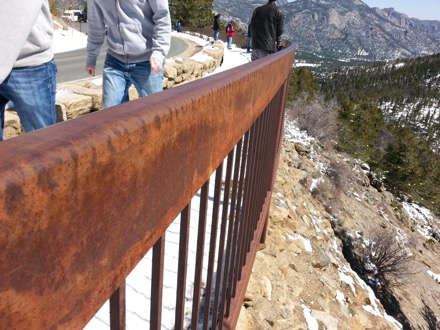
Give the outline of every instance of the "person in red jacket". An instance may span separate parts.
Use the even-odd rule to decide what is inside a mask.
[[[231,49],[232,47],[232,38],[234,37],[236,29],[234,25],[232,20],[227,24],[226,28],[227,44],[228,49]]]

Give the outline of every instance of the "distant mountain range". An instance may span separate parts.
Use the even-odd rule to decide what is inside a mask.
[[[392,8],[383,9],[371,8],[360,0],[278,0],[277,4],[283,11],[285,15],[285,33],[282,37],[296,44],[297,58],[318,63],[340,61],[346,62],[372,61],[414,57],[428,55],[440,52],[440,21],[426,20],[421,20],[399,13]],[[220,13],[224,22],[233,19],[244,32],[246,29],[253,11],[257,6],[267,3],[267,0],[214,0],[214,11]],[[85,0],[51,0],[60,12],[69,7],[84,8]]]
[[[371,8],[360,0],[299,0],[292,2],[285,0],[280,0],[276,2],[285,14],[285,33],[283,37],[297,45],[297,57],[309,57],[314,56],[317,61],[324,59],[350,61],[373,61],[422,56],[440,52],[440,21],[430,21],[411,18],[404,14],[399,13],[392,8],[385,9]],[[245,30],[255,7],[268,2],[264,0],[244,0],[240,1],[224,0],[214,0],[214,10],[222,14],[224,20],[234,19]]]

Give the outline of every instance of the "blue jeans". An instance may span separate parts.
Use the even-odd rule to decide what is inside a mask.
[[[215,30],[214,33],[214,39],[215,41],[219,39],[220,30],[219,32],[219,30]]]
[[[108,54],[107,54],[104,65],[103,74],[103,108],[111,107],[129,101],[129,95],[128,91],[131,85],[134,85],[140,97],[146,96],[163,90],[163,70],[156,74],[151,72],[150,63],[147,61],[136,63],[125,63]]]
[[[227,48],[230,49],[232,48],[232,37],[230,36],[228,37],[227,38]]]
[[[35,67],[14,68],[6,79],[0,85],[0,119],[1,123],[0,130],[0,141],[3,141],[3,133],[5,114],[5,107],[8,101],[12,101],[25,131],[30,132],[56,123],[55,99],[56,93],[56,75],[57,69],[54,59],[49,62]]]

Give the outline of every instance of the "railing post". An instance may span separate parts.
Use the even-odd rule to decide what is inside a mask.
[[[150,304],[151,311],[150,314],[150,330],[161,330],[162,308],[162,303],[163,295],[162,297],[163,287],[163,272],[164,262],[165,240],[165,234],[163,237],[159,238],[153,248],[153,266],[152,270],[151,293],[151,301],[155,303]]]
[[[110,330],[125,330],[126,328],[126,284],[125,279],[121,285],[110,298]]]

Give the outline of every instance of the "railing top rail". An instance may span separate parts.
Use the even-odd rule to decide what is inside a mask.
[[[95,313],[161,235],[255,120],[288,77],[293,63],[294,49],[288,48],[269,57],[144,98],[2,142],[0,148],[0,315],[1,328],[81,328]]]

